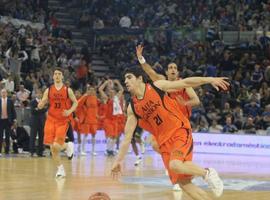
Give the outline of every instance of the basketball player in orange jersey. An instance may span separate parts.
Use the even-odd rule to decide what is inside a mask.
[[[81,144],[81,134],[82,128],[81,126],[85,118],[85,114],[84,114],[86,111],[84,105],[83,107],[83,102],[80,101],[83,97],[80,90],[76,90],[75,93],[76,98],[78,102],[78,105],[75,111],[75,125],[74,130],[75,130],[77,134],[78,144],[77,149],[78,155],[86,155],[83,150]]]
[[[120,100],[120,105],[123,112],[122,113],[122,114],[117,115],[118,130],[117,133],[118,131],[118,136],[116,140],[116,148],[117,152],[119,150],[120,142],[120,138],[122,133],[124,133],[124,130],[126,118],[126,102],[124,96],[124,94],[122,94],[119,100]]]
[[[117,177],[121,171],[121,165],[126,154],[132,138],[132,135],[137,125],[141,121],[146,124],[148,129],[156,138],[164,164],[168,171],[173,184],[178,183],[181,187],[192,199],[199,200],[208,200],[212,199],[209,194],[192,183],[191,181],[194,176],[201,176],[208,184],[214,195],[218,197],[222,195],[223,191],[223,182],[219,177],[217,172],[212,168],[205,169],[197,165],[192,162],[193,142],[190,123],[188,119],[182,113],[176,101],[168,96],[166,92],[173,90],[177,90],[190,87],[197,87],[204,84],[212,84],[213,88],[226,90],[229,85],[224,78],[200,77],[193,77],[175,81],[159,80],[152,83],[145,83],[144,78],[144,73],[141,68],[136,67],[126,69],[124,74],[126,87],[133,97],[127,111],[127,120],[125,128],[125,137],[121,145],[119,153],[112,168],[112,176]],[[140,59],[140,63],[146,62]]]
[[[123,113],[123,111],[120,105],[120,99],[124,91],[122,86],[118,80],[111,80],[109,79],[104,82],[99,88],[99,92],[103,101],[107,104],[106,108],[106,112],[104,122],[104,126],[103,124],[104,129],[107,139],[107,149],[105,153],[107,155],[112,156],[115,154],[114,149],[118,135],[118,116]],[[107,87],[108,92],[108,96],[105,91],[105,87]],[[118,92],[116,92],[115,85],[118,87]]]
[[[186,118],[190,119],[192,110],[191,109],[192,107],[197,106],[201,103],[200,102],[199,98],[195,92],[193,88],[185,88],[180,90],[168,93],[170,97],[176,99],[179,104],[180,107],[182,112],[186,117]],[[167,76],[167,80],[172,81],[179,80],[179,73],[178,66],[174,63],[172,62],[167,65],[165,73],[166,77],[158,73],[146,62],[142,64],[141,65],[143,69],[153,82],[154,81],[161,80],[165,80]],[[136,54],[139,60],[142,58],[143,46],[139,44],[136,48]],[[152,148],[159,153],[158,149],[159,149],[155,140],[155,138],[151,137],[150,141],[151,141]],[[177,184],[173,186],[173,190],[177,191],[181,190]]]
[[[106,113],[106,109],[107,105],[105,101],[102,98],[98,97],[98,130],[104,130],[104,121]]]
[[[67,155],[70,156],[73,154],[73,145],[72,147],[66,144],[65,143],[66,134],[68,129],[70,118],[69,120],[70,115],[74,112],[77,106],[77,101],[75,96],[72,90],[63,84],[63,72],[58,68],[54,70],[53,79],[55,83],[46,89],[41,100],[38,105],[38,109],[43,109],[48,102],[49,104],[48,115],[45,123],[44,132],[44,144],[49,145],[52,155],[52,157],[58,169],[56,174],[56,178],[59,177],[65,177],[65,172],[62,162],[61,164],[60,154],[59,154],[62,149],[67,149]],[[68,104],[68,99],[72,100],[72,105]]]
[[[98,100],[96,94],[96,89],[94,86],[88,85],[87,86],[87,90],[85,95],[83,95],[83,98],[79,100],[79,104],[81,104],[82,103],[85,109],[84,116],[85,114],[84,121],[82,124],[82,128],[81,132],[84,136],[84,138],[82,140],[82,147],[83,151],[85,148],[85,144],[87,140],[87,137],[89,133],[92,135],[92,155],[95,156],[97,155],[95,151],[95,137],[98,126]]]

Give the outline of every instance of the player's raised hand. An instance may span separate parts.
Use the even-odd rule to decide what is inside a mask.
[[[230,84],[227,80],[229,79],[226,77],[219,77],[217,78],[213,78],[213,82],[212,80],[211,84],[217,91],[224,90],[222,91],[227,91],[229,89],[230,85]]]
[[[136,46],[136,54],[139,59],[141,57],[143,52],[143,47],[144,49],[143,45],[139,44],[141,45]]]

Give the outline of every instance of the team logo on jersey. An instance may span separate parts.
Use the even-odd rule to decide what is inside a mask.
[[[183,157],[183,152],[178,150],[176,150],[171,153],[171,157],[175,157],[173,158],[178,157]]]
[[[143,118],[147,120],[161,105],[159,101],[155,102],[151,100],[150,99],[147,103],[142,106],[143,116]]]

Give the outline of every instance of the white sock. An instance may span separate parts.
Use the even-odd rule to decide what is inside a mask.
[[[114,151],[116,142],[116,139],[111,139],[111,150]]]
[[[80,151],[85,152],[85,147],[87,140],[87,135],[84,135],[82,142],[82,150]]]
[[[80,152],[81,152],[81,144],[78,144],[77,147],[77,151]]]
[[[108,150],[111,151],[113,150],[113,140],[114,139],[110,138],[108,140]]]
[[[95,141],[96,143],[95,137],[92,137],[92,152],[95,152]]]

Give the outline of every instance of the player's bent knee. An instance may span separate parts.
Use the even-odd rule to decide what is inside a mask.
[[[182,170],[183,172],[183,162],[179,160],[172,160],[169,162],[169,166],[170,170],[176,173],[181,173]]]

